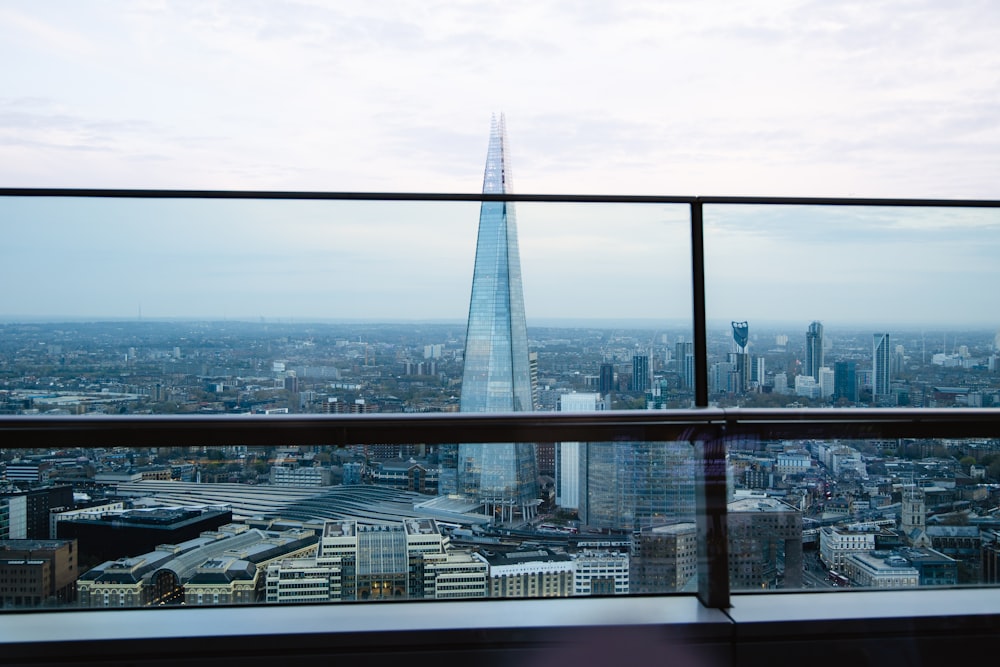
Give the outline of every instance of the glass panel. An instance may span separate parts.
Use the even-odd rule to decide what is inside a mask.
[[[7,415],[296,414],[687,408],[693,394],[690,246],[687,207],[674,205],[517,204],[516,223],[511,205],[447,202],[54,198],[2,198],[0,204],[5,236],[0,278],[9,289],[0,323],[0,412]],[[175,446],[48,450],[2,450],[5,477],[0,528],[16,560],[25,541],[47,545],[62,584],[38,594],[41,604],[98,607],[416,598],[527,597],[694,591],[696,562],[691,445],[629,442],[410,444],[337,447],[208,447],[179,435]],[[507,403],[467,402],[467,325],[487,332],[477,345],[505,350],[506,358],[483,357],[483,395],[504,394]],[[506,223],[506,240],[486,236],[480,220]],[[6,607],[24,607],[24,592],[3,598]],[[475,290],[491,281],[507,285],[506,290]]]
[[[636,443],[618,442],[525,444],[542,467],[541,492],[527,512],[484,498],[440,494],[442,481],[451,474],[448,446],[434,444],[209,448],[193,446],[19,452],[20,461],[9,463],[8,473],[24,480],[33,471],[45,482],[5,494],[2,515],[9,535],[0,564],[4,608],[47,607],[101,608],[176,605],[326,602],[402,599],[518,598],[695,592],[698,568],[693,453],[688,443]]]
[[[994,514],[997,498],[996,485],[986,482],[1000,471],[1000,439],[807,440],[758,442],[738,438],[730,443],[729,474],[733,491],[729,505],[731,583],[734,590],[785,589],[911,588],[928,586],[991,585],[998,583],[998,533]]]
[[[1000,279],[1000,265],[994,260],[1000,250],[1000,211],[995,209],[843,207],[823,206],[713,206],[705,209],[706,310],[709,322],[709,387],[712,402],[721,406],[770,407],[868,406],[883,407],[987,407],[1000,404],[997,361],[999,293],[986,287]]]
[[[1000,250],[1000,211],[990,209],[763,206],[706,206],[706,308],[709,320],[708,365],[711,402],[720,406],[812,408],[817,407],[994,407],[1000,405],[997,320],[1000,297],[986,286],[997,279],[996,253]],[[746,442],[733,440],[728,458],[733,491],[729,506],[730,580],[733,590],[883,588],[996,583],[996,574],[988,574],[994,495],[990,484],[1000,481],[992,464],[995,441],[814,441]],[[967,550],[957,554],[956,540]]]

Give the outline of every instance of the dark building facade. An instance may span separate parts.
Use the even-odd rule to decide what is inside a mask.
[[[856,362],[852,361],[839,361],[834,363],[834,399],[844,398],[854,403],[858,400],[857,374],[856,369]]]
[[[79,561],[88,567],[110,560],[153,551],[160,544],[175,544],[196,538],[204,531],[212,531],[232,521],[232,512],[228,509],[201,509],[158,508],[150,510],[133,510],[117,513],[108,513],[97,519],[75,519],[60,521],[57,526],[58,539],[76,539],[79,544]]]

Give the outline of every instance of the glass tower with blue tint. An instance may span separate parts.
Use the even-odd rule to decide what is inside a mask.
[[[693,521],[695,517],[695,476],[693,447],[684,443],[622,442],[582,443],[579,453],[579,514],[581,522],[590,527],[603,530],[632,531],[673,521]]]
[[[514,205],[510,202],[482,202],[466,339],[460,408],[462,412],[508,412],[531,411],[533,407],[526,326]],[[503,443],[499,444],[463,444],[459,446],[457,469],[458,491],[483,501],[487,513],[509,522],[517,511],[525,518],[533,517],[538,497],[536,453],[534,444]],[[507,194],[512,192],[504,116],[492,122],[483,186],[483,194]]]

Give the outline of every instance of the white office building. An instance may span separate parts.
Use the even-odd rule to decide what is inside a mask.
[[[581,443],[577,442],[556,443],[556,502],[558,506],[567,509],[579,509],[580,479],[580,451]],[[605,405],[599,393],[570,393],[560,395],[560,412],[592,412],[605,409]]]

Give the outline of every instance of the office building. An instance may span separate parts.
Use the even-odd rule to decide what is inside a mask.
[[[852,402],[858,401],[858,387],[856,365],[856,361],[837,361],[834,365],[834,398],[838,400],[842,398]]]
[[[835,372],[831,369],[825,366],[818,369],[819,377],[817,383],[819,385],[821,398],[828,399],[833,396],[835,389]]]
[[[630,560],[628,554],[619,552],[596,550],[586,550],[571,556],[574,564],[574,586],[572,595],[576,596],[627,595],[630,591]]]
[[[728,505],[729,576],[733,589],[750,589],[773,588],[780,584],[787,588],[798,588],[802,586],[803,570],[802,545],[802,512],[777,499],[766,497],[752,497],[731,501]]]
[[[428,553],[423,555],[423,569],[424,573],[423,592],[424,599],[435,599],[439,600],[488,597],[488,565],[468,552],[449,550],[443,553]]]
[[[577,509],[579,505],[580,483],[580,452],[581,442],[561,442],[556,444],[555,476],[556,492],[556,504],[560,507],[566,509]],[[562,395],[560,399],[560,412],[592,412],[605,409],[605,405],[599,394],[591,393],[573,393]]]
[[[134,554],[140,554],[155,550],[158,545],[173,544],[197,538],[202,532],[215,530],[232,520],[232,511],[227,508],[205,508],[159,508],[147,510],[129,510],[122,512],[107,512],[98,517],[88,516],[60,521],[56,524],[58,539],[76,539],[79,544],[79,560],[84,567]]]
[[[614,390],[614,366],[610,363],[602,363],[600,366],[598,387],[599,393],[603,396],[605,396]]]
[[[733,349],[728,356],[727,360],[731,367],[726,383],[728,392],[741,394],[746,392],[750,386],[751,376],[751,360],[748,351],[749,328],[748,322],[731,322],[733,333]]]
[[[594,529],[630,532],[674,520],[693,520],[695,480],[692,447],[686,443],[664,442],[598,442],[580,444],[580,503],[578,512],[581,522]]]
[[[24,534],[19,536],[28,539],[47,539],[51,538],[50,529],[50,514],[53,509],[71,509],[74,503],[72,486],[67,484],[39,486],[20,491],[0,493],[0,497],[16,497],[23,496],[24,502]]]
[[[889,333],[873,334],[873,351],[872,384],[873,403],[877,406],[891,404],[890,369],[891,357]]]
[[[572,559],[568,554],[555,553],[547,548],[527,551],[499,552],[492,551],[473,554],[488,565],[489,587],[489,598],[513,598],[568,597],[573,595],[575,579],[575,567]]]
[[[819,371],[825,365],[824,360],[824,350],[823,325],[817,321],[813,321],[809,326],[806,336],[804,374],[813,377],[819,384],[820,380]]]
[[[27,539],[27,496],[22,493],[0,496],[0,540],[13,539]]]
[[[843,574],[857,586],[865,588],[914,588],[919,586],[920,572],[906,559],[896,553],[876,551],[861,553],[854,553],[846,557],[843,567]]]
[[[859,523],[845,526],[825,526],[820,529],[820,558],[827,568],[838,570],[842,570],[848,556],[854,554],[866,553],[872,551],[876,548],[876,538],[881,534],[882,530],[878,525],[867,523]]]
[[[271,467],[269,474],[270,484],[277,486],[331,486],[331,471],[328,467],[309,466],[277,465]]]
[[[515,213],[513,203],[500,201],[483,201],[481,209],[466,340],[460,407],[461,412],[515,412],[533,410],[533,400]],[[458,491],[484,502],[487,513],[503,521],[510,521],[516,512],[527,518],[534,514],[538,495],[535,445],[529,443],[497,443],[493,444],[460,444],[458,450],[457,475]],[[484,195],[512,193],[504,116],[492,125],[483,186]]]
[[[453,551],[433,519],[407,519],[403,521],[374,525],[360,524],[351,520],[325,522],[316,557],[275,562],[267,568],[265,600],[269,603],[276,603],[423,598],[485,597],[486,593],[486,566],[482,560],[472,558],[468,553]]]
[[[630,580],[630,590],[634,593],[666,593],[684,590],[695,581],[698,565],[697,530],[694,522],[675,522],[668,524],[644,528],[633,537]]]
[[[74,602],[75,596],[78,562],[77,557],[77,546],[75,540],[49,540],[18,539],[14,540],[0,540],[0,608],[21,607],[35,607],[50,603],[63,604]]]
[[[630,385],[630,391],[637,392],[644,392],[648,390],[650,386],[650,360],[648,355],[634,355],[632,359],[632,377]]]

